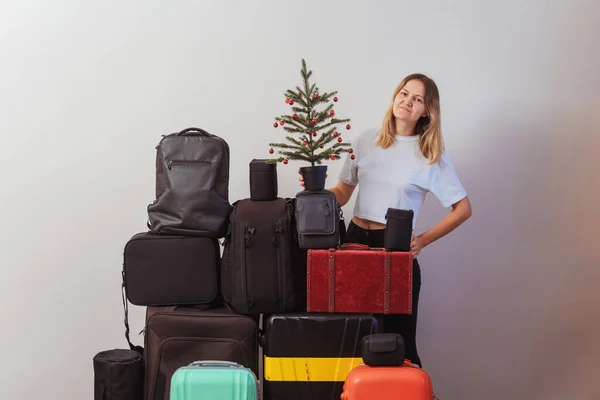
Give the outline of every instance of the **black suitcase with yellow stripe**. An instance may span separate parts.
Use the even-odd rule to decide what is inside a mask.
[[[264,322],[264,329],[260,340],[264,355],[264,400],[338,400],[342,392],[343,384],[349,372],[362,362],[361,353],[361,341],[364,336],[374,333],[382,333],[382,324],[375,316],[368,314],[299,313],[298,313],[272,314]]]

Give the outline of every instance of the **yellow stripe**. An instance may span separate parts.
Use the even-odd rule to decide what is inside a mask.
[[[264,374],[265,380],[272,381],[291,381],[302,382],[319,381],[323,382],[344,381],[351,370],[363,362],[362,358],[317,358],[285,357],[281,358],[264,356]]]

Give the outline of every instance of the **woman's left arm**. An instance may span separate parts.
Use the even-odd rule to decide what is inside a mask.
[[[470,201],[468,197],[464,197],[464,198],[453,204],[452,209],[440,222],[422,234],[417,236],[413,236],[411,243],[412,258],[416,258],[422,249],[432,243],[446,235],[458,227],[470,217],[472,213]]]

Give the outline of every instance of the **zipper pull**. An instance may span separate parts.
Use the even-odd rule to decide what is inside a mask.
[[[171,170],[172,166],[172,161],[168,161],[168,164],[167,165],[169,170]]]
[[[278,247],[279,245],[279,240],[280,236],[283,231],[281,227],[278,224],[274,229],[274,233],[272,237],[272,242],[274,246]]]
[[[256,229],[251,227],[246,229],[244,233],[244,242],[245,246],[249,246],[251,242],[251,238],[250,235],[254,235],[255,230]]]
[[[326,208],[325,212],[325,216],[329,216],[330,215],[330,211],[329,204],[328,202],[325,202],[325,208]]]

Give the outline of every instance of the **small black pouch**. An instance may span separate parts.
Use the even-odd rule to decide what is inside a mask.
[[[254,159],[249,163],[250,175],[250,198],[254,201],[271,201],[276,200],[278,194],[277,163],[266,164],[267,159]]]
[[[93,359],[94,379],[94,400],[143,400],[144,380],[144,370],[142,354],[138,351],[127,349],[116,349],[99,352]]]
[[[363,363],[370,366],[398,366],[402,365],[405,359],[405,350],[403,337],[395,333],[383,333],[381,334],[371,334],[363,337],[361,344],[361,350]]]
[[[397,209],[393,208],[388,208],[386,215],[386,225],[384,241],[384,246],[387,250],[394,251],[401,251],[405,252],[410,251],[410,246],[412,235],[413,226],[412,226],[414,214],[412,210]]]
[[[334,193],[328,190],[310,191],[304,191],[296,193],[295,204],[296,227],[299,245],[302,250],[315,249],[324,249],[335,248],[341,243],[345,242],[346,227],[343,217],[343,213],[337,201]]]

